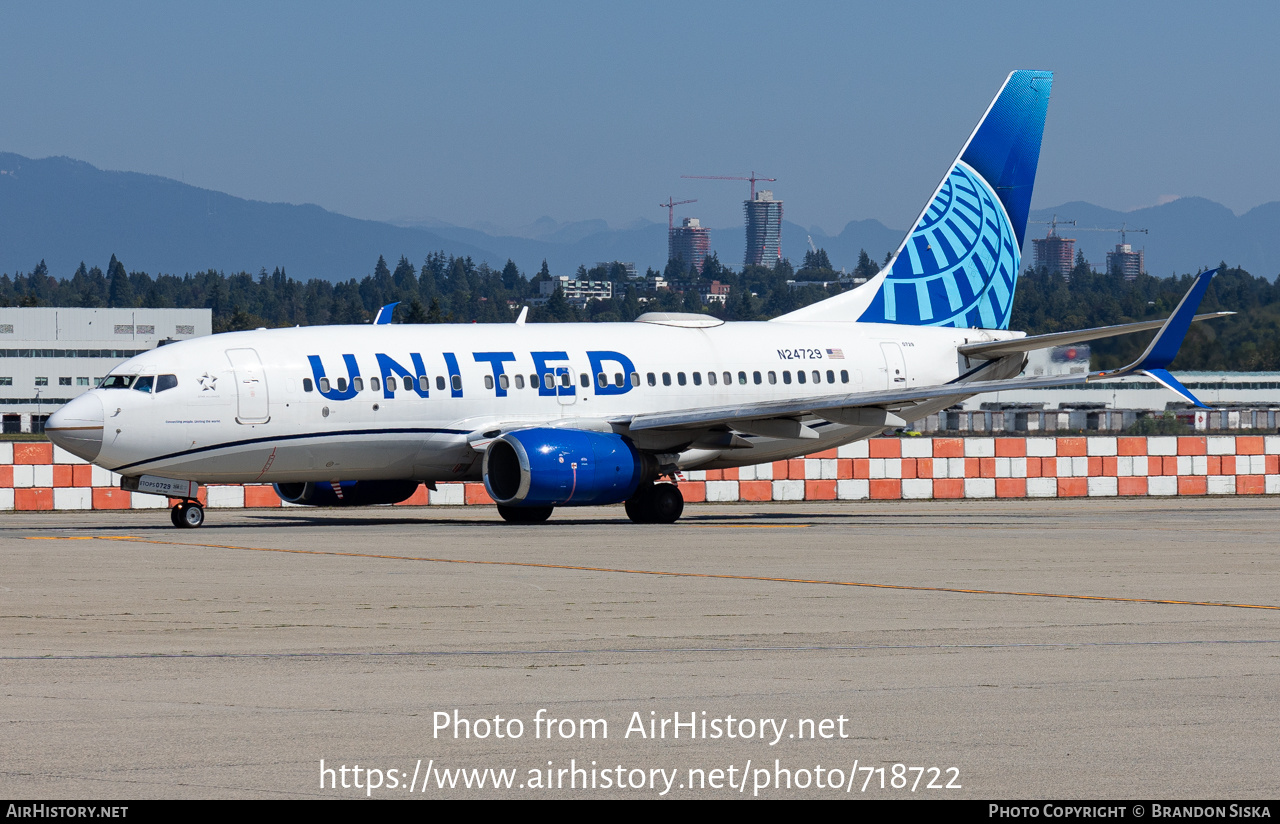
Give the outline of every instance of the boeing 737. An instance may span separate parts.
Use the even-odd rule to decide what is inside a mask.
[[[54,412],[45,431],[63,449],[121,475],[122,488],[177,498],[171,518],[178,527],[198,527],[205,520],[197,489],[207,483],[272,483],[285,502],[316,506],[386,505],[408,499],[422,483],[482,480],[505,521],[542,523],[556,507],[625,504],[626,514],[637,523],[673,523],[681,514],[680,471],[736,467],[800,456],[880,434],[984,392],[1077,384],[1141,373],[1199,405],[1166,369],[1181,344],[1202,298],[1214,271],[1202,272],[1168,320],[1028,337],[1008,329],[1052,79],[1050,71],[1017,71],[1010,74],[891,260],[878,275],[856,288],[769,321],[728,323],[706,315],[649,313],[630,323],[568,324],[511,324],[421,325],[386,323],[388,312],[369,325],[243,331],[174,343],[126,360],[95,388]],[[1117,371],[1040,378],[1019,377],[1031,350],[1152,329],[1158,332],[1140,359]]]

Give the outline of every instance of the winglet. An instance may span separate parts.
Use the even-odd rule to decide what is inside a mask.
[[[394,310],[399,301],[385,305],[380,308],[374,321],[374,325],[388,324],[392,323]]]
[[[1142,355],[1133,363],[1121,369],[1089,377],[1091,381],[1125,376],[1136,373],[1149,377],[1200,408],[1208,408],[1166,370],[1179,350],[1212,278],[1219,272],[1217,268],[1200,273],[1173,313],[1163,325]]]
[[[1141,357],[1130,368],[1136,371],[1163,370],[1169,365],[1178,352],[1192,321],[1211,280],[1218,273],[1217,268],[1199,273],[1195,281],[1169,319],[1157,334]]]

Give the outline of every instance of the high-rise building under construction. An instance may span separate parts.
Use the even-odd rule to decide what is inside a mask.
[[[1033,238],[1035,267],[1046,271],[1051,274],[1069,277],[1074,265],[1075,254],[1074,249],[1075,239],[1060,237],[1051,229],[1047,237],[1043,238]]]
[[[774,200],[772,191],[763,190],[756,192],[753,199],[743,203],[746,221],[746,252],[743,265],[755,265],[773,267],[781,257],[780,246],[782,222],[782,201]]]
[[[701,274],[705,260],[710,251],[709,229],[701,226],[698,218],[682,218],[682,225],[669,229],[669,251],[668,260],[681,260],[686,268],[691,265]]]
[[[1123,277],[1127,281],[1134,281],[1145,269],[1144,250],[1134,251],[1131,244],[1123,243],[1115,245],[1115,252],[1107,252],[1107,269],[1110,274]]]

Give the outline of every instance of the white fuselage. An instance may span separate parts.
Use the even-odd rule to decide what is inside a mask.
[[[394,479],[438,481],[479,479],[481,464],[476,435],[491,427],[545,426],[601,427],[627,434],[624,420],[631,415],[939,384],[954,380],[965,368],[955,349],[965,342],[1010,337],[1009,332],[880,324],[751,322],[692,328],[654,323],[453,325],[379,325],[277,329],[223,334],[169,345],[125,361],[111,375],[128,376],[176,376],[176,385],[159,391],[101,388],[90,392],[103,406],[102,446],[93,462],[126,475],[149,474],[208,483]],[[739,466],[807,454],[880,432],[884,427],[847,426],[821,421],[812,426],[819,438],[753,438],[751,448],[723,449],[690,447],[698,432],[639,432],[634,437],[638,447],[678,454],[680,468]]]

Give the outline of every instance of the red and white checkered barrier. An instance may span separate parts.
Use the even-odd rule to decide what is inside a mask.
[[[1280,494],[1280,436],[1209,435],[1132,437],[878,438],[796,459],[735,469],[686,472],[680,486],[686,502],[861,500]],[[164,508],[169,503],[164,497],[120,490],[118,475],[91,465],[47,442],[0,442],[0,510],[82,510]],[[201,488],[201,500],[211,508],[255,508],[283,506],[271,485],[217,485]],[[402,505],[463,505],[492,503],[481,483],[440,484],[434,492],[422,487]]]

